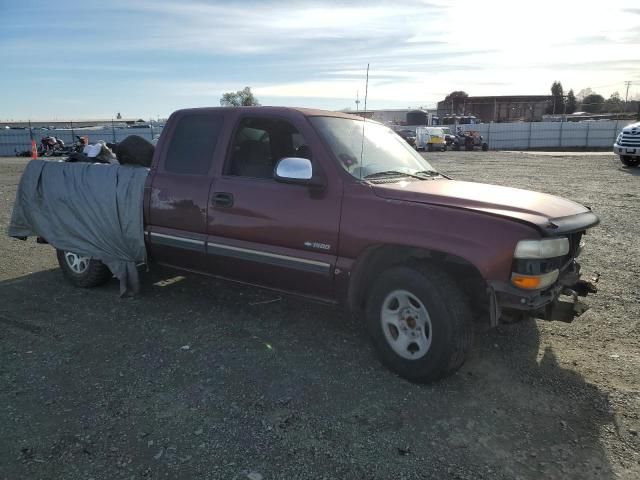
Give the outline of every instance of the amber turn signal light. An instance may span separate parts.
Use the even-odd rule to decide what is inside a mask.
[[[540,275],[525,275],[516,273],[512,273],[511,280],[512,284],[517,287],[523,289],[530,290],[543,289],[553,284],[557,279],[559,274],[558,270],[553,270],[555,271]]]

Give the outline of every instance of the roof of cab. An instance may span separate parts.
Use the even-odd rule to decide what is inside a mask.
[[[183,109],[178,110],[173,113],[184,112],[227,111],[236,111],[241,110],[244,112],[266,114],[290,114],[293,112],[298,112],[305,116],[327,116],[361,120],[363,117],[343,112],[330,111],[315,109],[290,107],[270,106],[243,106],[241,107],[203,107]]]

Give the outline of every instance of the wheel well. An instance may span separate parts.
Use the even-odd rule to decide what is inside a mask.
[[[486,282],[476,267],[465,259],[457,256],[434,250],[404,246],[382,245],[369,248],[359,256],[351,273],[348,295],[348,305],[354,314],[359,315],[363,314],[368,291],[379,274],[390,268],[402,265],[411,266],[418,262],[424,265],[435,265],[450,276],[466,296],[476,319],[487,319],[489,300]]]

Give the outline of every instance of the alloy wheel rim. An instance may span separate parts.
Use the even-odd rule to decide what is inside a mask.
[[[67,264],[72,271],[77,274],[81,274],[85,272],[89,265],[90,257],[86,257],[78,255],[72,252],[64,252],[65,260]]]

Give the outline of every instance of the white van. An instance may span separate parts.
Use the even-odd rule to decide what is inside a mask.
[[[445,151],[447,146],[445,138],[445,134],[442,128],[434,127],[423,127],[421,126],[416,128],[416,142],[415,146],[417,150],[425,150],[429,151],[438,150]]]

